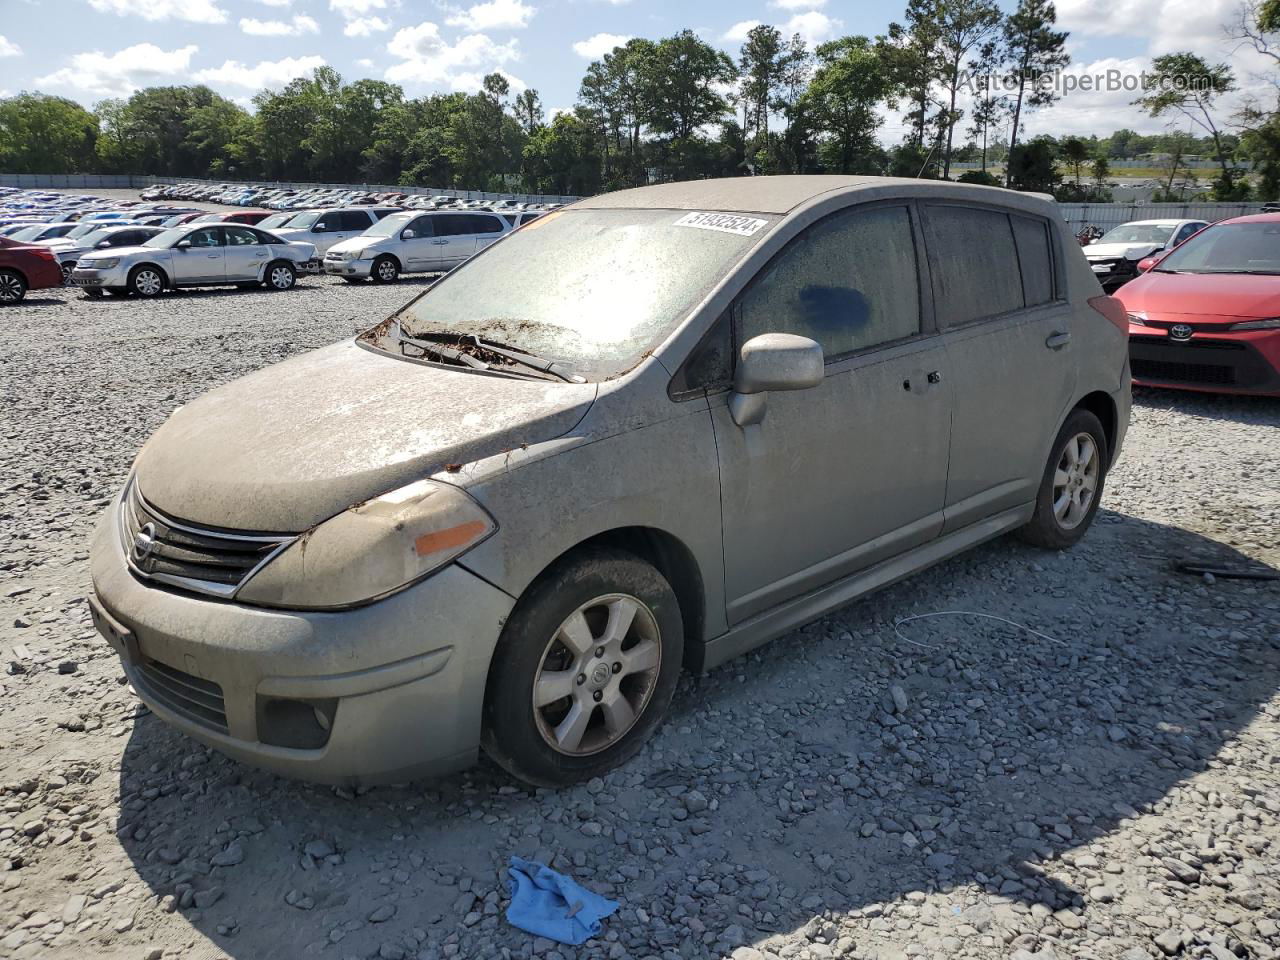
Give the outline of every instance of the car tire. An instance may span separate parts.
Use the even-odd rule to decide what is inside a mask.
[[[1068,548],[1080,540],[1091,525],[1100,503],[1109,462],[1106,435],[1098,418],[1086,409],[1075,409],[1068,417],[1056,437],[1038,489],[1032,519],[1018,531],[1021,538],[1038,547],[1058,550]]]
[[[0,270],[0,304],[9,305],[19,303],[25,298],[28,287],[24,278],[14,270]]]
[[[104,289],[104,292],[111,297],[123,298],[130,296],[130,291],[126,288],[109,287]]]
[[[400,269],[396,259],[388,255],[384,255],[375,260],[371,268],[371,277],[375,283],[390,283],[399,280]]]
[[[482,745],[487,754],[516,778],[537,786],[563,786],[597,776],[635,755],[662,722],[679,678],[684,646],[683,623],[676,595],[667,580],[653,567],[631,553],[614,549],[588,549],[571,554],[537,579],[523,595],[508,618],[492,658],[485,695]]]
[[[156,267],[146,264],[134,268],[130,273],[128,280],[128,291],[145,298],[152,298],[162,293],[165,287],[165,278],[163,273]]]
[[[272,290],[285,291],[292,289],[296,285],[297,275],[296,270],[292,264],[282,259],[269,264],[264,273],[267,286]]]
[[[71,276],[74,269],[74,263],[70,262],[61,264],[61,269],[64,285],[70,285]]]

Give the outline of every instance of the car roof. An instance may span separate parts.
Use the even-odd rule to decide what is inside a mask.
[[[1171,218],[1164,218],[1160,219],[1153,219],[1132,221],[1128,221],[1118,226],[1126,226],[1149,225],[1154,226],[1173,225],[1185,222],[1202,222],[1192,218],[1181,219]]]
[[[1042,216],[1056,216],[1048,201],[1002,188],[919,179],[870,176],[821,175],[783,175],[777,176],[741,177],[677,182],[617,191],[583,199],[572,205],[577,209],[646,209],[707,210],[749,213],[785,214],[821,197],[877,191],[882,194],[974,200],[1033,209]]]
[[[1261,213],[1233,218],[1226,220],[1220,222],[1224,223],[1280,223],[1280,213]]]

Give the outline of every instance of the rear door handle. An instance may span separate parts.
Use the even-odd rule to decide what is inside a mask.
[[[1055,332],[1048,337],[1045,342],[1046,347],[1055,350],[1060,349],[1069,343],[1072,335],[1068,332]]]

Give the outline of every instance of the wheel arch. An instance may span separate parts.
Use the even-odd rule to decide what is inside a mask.
[[[405,272],[403,261],[394,253],[387,251],[382,251],[375,255],[372,263],[376,264],[378,260],[385,258],[392,260],[396,265],[398,272],[403,273]]]
[[[0,273],[11,273],[17,275],[28,288],[30,287],[30,282],[29,278],[22,269],[17,266],[5,264],[7,265],[0,265]]]
[[[1072,409],[1084,409],[1094,414],[1102,425],[1107,442],[1108,466],[1115,461],[1116,452],[1118,416],[1115,401],[1108,393],[1101,391],[1094,391],[1081,398]]]
[[[150,267],[156,270],[160,274],[163,286],[170,289],[175,286],[166,268],[157,262],[149,261],[136,264],[130,268],[127,275],[131,287],[132,279],[137,271],[146,267]]]
[[[706,599],[702,574],[693,551],[680,539],[667,531],[655,527],[632,525],[598,532],[568,547],[552,559],[530,582],[525,591],[568,558],[582,551],[602,547],[615,548],[632,554],[656,568],[670,584],[679,604],[685,638],[683,667],[692,672],[701,672],[704,657],[706,609]]]

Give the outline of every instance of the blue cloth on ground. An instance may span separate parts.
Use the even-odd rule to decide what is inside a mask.
[[[619,904],[584,888],[571,879],[539,863],[512,856],[508,873],[512,884],[512,896],[506,915],[508,922],[519,929],[565,944],[578,945],[599,934],[602,928],[601,920],[615,912]]]

